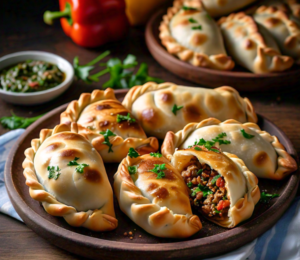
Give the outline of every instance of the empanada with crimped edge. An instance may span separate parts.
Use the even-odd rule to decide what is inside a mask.
[[[223,227],[232,228],[251,217],[253,213],[255,205],[260,200],[260,191],[258,185],[258,181],[255,175],[247,169],[243,161],[233,154],[219,152],[209,151],[202,146],[194,146],[189,149],[181,150],[177,150],[174,154],[171,163],[180,173],[191,190],[190,196],[192,205],[205,217],[209,220]],[[214,177],[218,180],[213,181]],[[210,194],[206,191],[210,191]]]
[[[228,52],[238,64],[257,74],[285,71],[291,67],[294,61],[291,57],[282,55],[275,41],[265,28],[255,22],[253,18],[242,12],[230,14],[228,17],[222,17],[218,22],[220,26]]]
[[[227,56],[220,30],[217,24],[207,13],[199,0],[175,0],[173,5],[174,6],[168,9],[167,13],[164,17],[159,28],[160,32],[159,37],[169,53],[175,55],[182,60],[190,63],[195,66],[215,69],[220,70],[230,70],[234,67],[234,63],[231,58]]]
[[[271,6],[270,7],[264,6],[260,6],[255,12],[253,16],[256,22],[262,25],[270,33],[277,43],[282,53],[289,56],[293,57],[297,61],[299,61],[300,55],[300,29],[296,22],[289,18],[289,16],[283,11]]]
[[[215,145],[219,147],[222,151],[232,153],[236,155],[243,160],[246,165],[257,177],[280,180],[297,169],[297,164],[295,161],[287,152],[276,136],[272,136],[265,131],[262,131],[256,123],[245,123],[243,124],[235,120],[229,120],[222,122],[214,118],[210,118],[198,123],[193,123],[189,124],[182,130],[176,133],[171,132],[167,133],[166,137],[162,146],[162,154],[170,160],[178,147],[180,149],[188,148],[188,146],[193,145],[196,140],[198,141],[202,138],[207,141],[211,141],[217,137],[220,133],[225,133],[226,135],[223,139],[231,142],[232,143],[219,145],[218,141]],[[243,136],[241,130],[244,130],[247,134],[255,136],[252,138],[248,139]]]
[[[119,223],[115,217],[113,202],[113,194],[101,156],[85,138],[78,133],[77,124],[73,122],[71,126],[64,125],[64,124],[56,126],[53,130],[49,129],[45,129],[41,130],[39,139],[33,139],[31,145],[25,152],[26,158],[23,163],[24,173],[26,180],[26,185],[29,186],[29,193],[32,198],[42,203],[44,208],[50,215],[63,217],[71,226],[80,227],[84,227],[94,231],[109,231],[115,229]],[[74,160],[76,157],[78,164],[86,164],[81,173],[76,170],[76,166],[68,166],[69,162]],[[54,176],[50,177],[48,167],[54,167],[55,171]],[[57,178],[56,174],[60,174]]]
[[[163,139],[168,131],[176,132],[180,130],[187,124],[193,122],[197,122],[210,117],[215,117],[224,120],[232,118],[244,122],[257,122],[257,117],[251,103],[247,98],[242,98],[236,90],[230,87],[222,87],[214,89],[199,88],[180,86],[170,83],[157,84],[150,81],[142,86],[137,86],[129,90],[124,99],[123,104],[139,121],[146,133],[157,137]],[[183,108],[178,110],[175,115],[172,111],[174,104]]]
[[[192,214],[187,187],[177,170],[164,157],[158,158],[148,155],[144,155],[136,158],[130,158],[129,156],[122,161],[114,177],[114,191],[119,203],[120,208],[129,218],[146,231],[154,236],[172,238],[186,238],[198,232],[203,227],[198,217]],[[158,175],[150,171],[158,164],[165,164],[166,171],[164,170],[165,178],[157,179]],[[136,167],[136,173],[130,175],[127,167]]]
[[[61,123],[68,124],[72,122],[76,122],[79,124],[78,128],[80,133],[88,139],[100,154],[104,162],[120,162],[127,154],[130,147],[134,148],[141,154],[157,151],[158,147],[158,142],[156,138],[152,137],[147,138],[146,134],[138,122],[139,121],[131,122],[126,121],[117,122],[118,115],[127,116],[129,112],[116,98],[112,89],[109,88],[104,91],[98,90],[94,90],[91,94],[87,93],[82,93],[78,101],[72,101],[68,106],[65,112],[61,113]],[[99,132],[104,132],[108,129],[113,132],[116,136],[110,136],[109,140],[112,145],[111,150],[112,148],[113,153],[105,143],[105,136]]]

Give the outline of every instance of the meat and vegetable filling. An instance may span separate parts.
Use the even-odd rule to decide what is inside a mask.
[[[207,164],[201,164],[195,156],[190,162],[188,166],[183,170],[181,174],[184,180],[191,191],[190,196],[191,205],[198,209],[208,217],[223,218],[227,218],[230,204],[230,200],[227,195],[227,191],[225,187],[225,180],[218,172],[213,169]]]

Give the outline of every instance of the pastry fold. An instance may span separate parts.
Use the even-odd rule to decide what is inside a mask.
[[[180,149],[185,149],[197,142],[202,138],[206,141],[211,141],[216,138],[219,134],[225,133],[226,135],[221,139],[231,142],[228,144],[221,144],[217,142],[214,144],[222,150],[236,155],[243,160],[246,165],[257,177],[278,180],[282,179],[297,169],[297,163],[287,152],[276,136],[272,136],[265,131],[262,131],[256,123],[245,123],[243,124],[235,120],[227,120],[222,122],[214,118],[210,118],[198,123],[193,123],[189,124],[182,130],[176,133],[168,132],[162,146],[162,153],[167,159],[171,160],[177,148]],[[247,134],[254,136],[249,139],[243,136],[242,130]]]
[[[293,59],[290,57],[281,55],[280,51],[275,41],[265,28],[255,22],[253,18],[242,12],[234,14],[231,14],[227,17],[220,18],[219,23],[225,42],[228,52],[238,64],[257,74],[283,71],[289,69],[293,64]]]
[[[91,94],[87,93],[82,93],[78,101],[72,101],[68,106],[65,112],[61,113],[61,123],[68,125],[73,122],[77,122],[79,125],[78,127],[79,133],[86,137],[100,154],[104,161],[105,162],[120,162],[127,154],[130,147],[134,148],[141,154],[157,151],[158,147],[158,142],[156,138],[152,137],[147,138],[146,134],[138,122],[134,119],[130,113],[116,98],[112,89],[108,88],[106,91],[94,90]],[[114,135],[108,136],[109,142],[112,146],[108,146],[103,132],[110,130]],[[124,120],[118,121],[118,115],[125,116],[129,114],[134,121]]]
[[[189,149],[179,150],[175,152],[171,162],[174,167],[178,170],[191,190],[190,196],[192,205],[196,209],[207,219],[223,227],[232,228],[251,217],[254,210],[255,204],[260,200],[260,191],[258,185],[258,181],[255,175],[249,171],[241,159],[232,154],[219,152],[209,151],[205,148],[201,146],[194,146]]]
[[[157,137],[163,139],[168,131],[176,132],[180,130],[187,124],[193,122],[197,122],[210,117],[215,117],[221,120],[231,119],[232,118],[244,122],[257,122],[257,117],[251,103],[247,98],[242,98],[236,90],[230,87],[222,87],[214,89],[199,88],[180,86],[170,83],[157,84],[150,81],[142,86],[137,86],[129,90],[124,99],[123,104],[139,121],[146,133]],[[173,112],[175,105],[182,109]]]
[[[195,66],[221,70],[230,70],[234,67],[234,63],[231,58],[227,56],[220,30],[217,24],[207,13],[199,0],[175,0],[173,5],[174,6],[168,9],[167,13],[164,17],[159,28],[160,32],[159,37],[169,53],[175,55],[180,59],[189,63]]]
[[[45,211],[51,215],[63,217],[71,226],[80,227],[84,227],[94,231],[109,231],[115,229],[118,224],[114,210],[112,189],[107,177],[106,171],[101,157],[88,141],[78,133],[77,123],[72,123],[71,127],[63,124],[56,126],[53,130],[49,129],[45,129],[41,130],[39,139],[32,139],[31,146],[25,152],[26,157],[23,163],[24,173],[26,180],[26,185],[29,186],[29,193],[32,198],[42,203]],[[76,161],[73,166],[68,166],[72,160]],[[84,167],[81,169],[76,167]]]
[[[144,155],[136,158],[130,158],[129,156],[122,161],[114,177],[114,191],[119,203],[120,208],[130,219],[149,233],[155,236],[171,238],[185,238],[190,236],[197,232],[203,227],[198,217],[192,214],[187,186],[185,184],[178,171],[172,166],[168,160],[163,157],[159,158],[148,155]],[[151,171],[157,165],[161,165],[165,164],[164,177],[159,179],[157,174]],[[130,175],[129,171],[129,167],[137,169]]]

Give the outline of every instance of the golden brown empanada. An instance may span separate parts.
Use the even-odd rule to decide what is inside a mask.
[[[253,18],[242,12],[238,13],[232,14],[227,17],[224,17],[219,20],[219,24],[223,35],[228,52],[234,59],[237,63],[251,71],[258,74],[262,73],[277,72],[283,71],[289,69],[293,64],[293,59],[290,57],[281,55],[280,51],[275,41],[265,28],[256,23]]]
[[[137,86],[131,89],[124,98],[123,105],[132,113],[134,117],[138,119],[146,133],[157,137],[163,139],[168,131],[176,132],[180,130],[187,124],[191,122],[198,122],[209,117],[215,117],[221,120],[231,119],[232,118],[244,122],[256,122],[257,118],[251,103],[247,98],[241,98],[236,90],[230,87],[222,87],[214,89],[199,88],[180,86],[170,83],[157,84],[150,82],[142,86]]]
[[[149,233],[155,236],[173,238],[185,238],[190,236],[199,231],[203,227],[198,217],[192,214],[191,206],[189,200],[189,192],[179,172],[163,157],[160,158],[149,155],[143,155],[136,158],[127,157],[121,163],[114,177],[114,191],[118,200],[121,210],[133,221]],[[154,169],[161,169],[156,171],[158,173],[153,172]]]
[[[63,124],[56,126],[53,130],[49,129],[43,129],[40,133],[40,138],[32,140],[31,147],[25,151],[26,158],[23,163],[24,173],[26,180],[26,184],[29,188],[30,196],[34,199],[42,203],[44,208],[50,215],[63,217],[71,226],[80,227],[84,227],[94,231],[109,231],[115,229],[119,223],[115,217],[113,202],[113,192],[107,177],[106,171],[101,157],[98,153],[86,139],[78,133],[77,125],[74,122],[71,127]]]
[[[175,0],[173,7],[169,8],[161,23],[159,37],[169,53],[175,55],[182,60],[190,63],[195,66],[210,68],[220,70],[231,70],[234,66],[234,62],[227,56],[220,30],[217,24],[207,13],[199,0]]]
[[[212,141],[217,139],[219,135],[223,135],[220,141],[215,142],[215,146],[219,147],[222,151],[231,153],[236,155],[241,159],[242,159],[251,172],[252,172],[258,177],[279,180],[283,178],[297,169],[297,165],[294,159],[288,154],[283,146],[279,141],[277,137],[273,136],[266,132],[261,130],[258,125],[251,123],[245,123],[243,124],[235,120],[229,120],[222,122],[214,118],[210,118],[198,123],[193,123],[189,124],[182,130],[175,134],[172,132],[168,132],[162,146],[162,154],[171,161],[173,155],[177,148],[182,149],[187,148],[197,142],[202,138],[206,141]]]
[[[105,162],[120,162],[127,154],[130,147],[135,148],[141,154],[149,153],[158,150],[158,142],[156,138],[152,137],[148,138],[140,125],[130,113],[115,97],[113,89],[108,88],[106,91],[95,90],[90,94],[86,93],[82,93],[78,101],[72,101],[67,108],[66,111],[61,114],[61,123],[68,124],[72,122],[76,122],[81,125],[78,128],[80,133],[88,139],[99,153]]]
[[[258,181],[255,175],[249,171],[241,159],[232,154],[219,152],[217,149],[212,149],[216,151],[208,151],[204,146],[194,146],[189,149],[179,150],[175,152],[171,162],[174,167],[180,172],[190,191],[191,204],[205,217],[209,220],[223,227],[231,228],[251,217],[254,210],[255,204],[260,200],[260,191],[258,185]]]

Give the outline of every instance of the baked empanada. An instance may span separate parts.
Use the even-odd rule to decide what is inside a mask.
[[[255,22],[253,18],[242,12],[236,14],[232,14],[227,17],[224,17],[219,20],[219,24],[223,35],[228,52],[238,64],[257,74],[283,71],[289,69],[293,64],[293,59],[290,57],[281,55],[280,51],[275,41],[265,28]]]
[[[260,24],[270,33],[277,43],[282,53],[291,57],[298,61],[300,57],[300,30],[297,24],[289,18],[287,14],[283,11],[279,10],[275,7],[260,6],[256,11],[253,16],[256,22]]]
[[[170,163],[165,157],[153,157],[150,155],[143,155],[136,158],[127,157],[121,163],[114,177],[114,191],[119,203],[121,210],[133,221],[149,233],[155,236],[173,238],[185,238],[190,236],[197,232],[203,227],[197,215],[192,214],[191,206],[189,200],[189,191],[179,173]]]
[[[180,130],[187,124],[191,122],[197,122],[210,117],[215,117],[221,120],[231,119],[232,118],[244,122],[256,122],[257,118],[251,103],[247,98],[241,98],[238,92],[234,89],[230,87],[222,87],[214,89],[199,88],[180,86],[170,83],[157,84],[150,82],[142,86],[137,86],[131,89],[124,98],[123,105],[138,119],[146,133],[157,137],[163,139],[168,131],[176,132]]]
[[[222,122],[214,118],[210,118],[198,123],[192,123],[187,125],[183,130],[176,133],[171,132],[167,133],[166,137],[162,146],[162,152],[164,156],[171,160],[173,155],[177,148],[182,149],[186,148],[203,139],[202,144],[205,141],[213,142],[215,146],[219,147],[222,151],[231,153],[236,155],[243,160],[247,167],[252,172],[258,177],[279,180],[283,178],[297,169],[297,165],[295,161],[287,152],[276,136],[272,136],[268,133],[260,129],[259,126],[253,123],[247,123],[243,124],[234,120],[229,120]]]
[[[47,129],[43,129],[40,133],[40,138],[32,140],[31,147],[25,151],[26,158],[23,163],[24,173],[26,180],[26,184],[29,188],[30,196],[34,199],[42,203],[44,208],[50,215],[63,217],[71,226],[80,227],[84,227],[94,231],[109,231],[115,229],[118,224],[114,210],[112,189],[107,177],[106,171],[101,157],[89,142],[82,136],[78,132],[76,122],[70,127],[64,124],[56,126],[53,130]]]
[[[249,171],[241,159],[232,154],[226,153],[222,153],[215,149],[216,152],[208,150],[202,146],[195,146],[189,149],[181,150],[176,151],[172,159],[171,163],[181,174],[185,182],[190,189],[191,204],[205,217],[211,221],[221,226],[228,228],[232,228],[243,221],[251,217],[254,210],[255,204],[260,200],[260,191],[258,185],[258,181],[255,175]]]
[[[202,6],[201,1],[197,0],[175,0],[173,7],[169,8],[159,28],[160,32],[159,37],[169,53],[175,55],[182,60],[190,63],[195,66],[210,68],[220,70],[230,70],[234,67],[234,63],[231,58],[227,56],[220,30],[217,24],[208,14]]]
[[[113,89],[108,88],[106,91],[95,90],[90,94],[86,93],[82,93],[78,101],[72,101],[67,108],[66,111],[61,114],[61,123],[68,124],[72,122],[76,122],[81,125],[78,127],[79,133],[86,137],[100,154],[104,162],[120,162],[127,154],[130,147],[135,148],[141,154],[149,153],[158,150],[158,142],[156,138],[152,137],[148,138],[140,125],[130,113],[115,97]]]
[[[240,9],[258,0],[202,0],[202,2],[205,8],[210,15],[214,17],[218,17],[223,15],[227,15]]]

